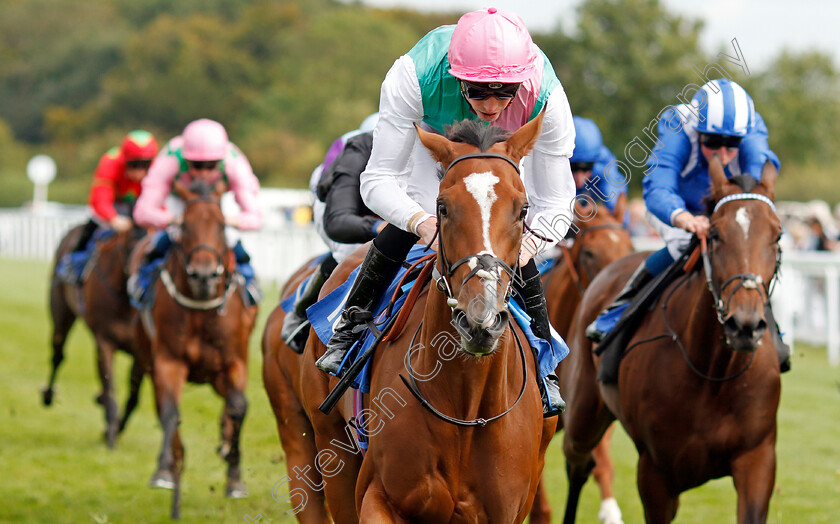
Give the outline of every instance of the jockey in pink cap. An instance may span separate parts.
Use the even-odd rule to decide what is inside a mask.
[[[262,228],[263,218],[257,203],[259,183],[247,159],[238,147],[229,141],[224,127],[218,122],[207,119],[198,119],[187,125],[182,134],[171,139],[157,156],[142,183],[142,193],[135,206],[133,216],[138,225],[156,228],[161,230],[151,243],[152,249],[147,253],[137,278],[132,278],[129,283],[131,295],[136,305],[142,303],[148,285],[154,277],[157,264],[171,245],[171,240],[166,228],[170,227],[179,228],[184,203],[171,192],[176,180],[187,185],[200,180],[211,186],[222,180],[232,193],[239,208],[238,214],[233,214],[223,205],[226,224],[226,237],[235,254],[238,268],[246,281],[246,286],[254,303],[260,299],[249,257],[239,239],[238,230],[256,230]]]
[[[320,369],[338,375],[345,354],[359,335],[346,311],[351,308],[370,310],[418,238],[431,245],[437,229],[435,210],[439,185],[437,164],[419,141],[414,125],[442,134],[445,126],[464,119],[477,119],[513,132],[544,111],[541,133],[532,152],[523,160],[523,175],[530,206],[526,223],[549,242],[537,242],[533,236],[525,237],[520,262],[524,283],[517,292],[529,315],[536,335],[549,341],[551,336],[540,277],[532,256],[563,238],[571,221],[575,188],[568,160],[574,150],[575,132],[567,97],[546,56],[533,42],[521,18],[514,13],[488,8],[464,14],[455,26],[443,26],[431,31],[393,65],[382,84],[379,113],[371,157],[361,177],[361,192],[366,206],[389,224],[374,240],[356,279],[327,350],[317,363]],[[539,381],[546,415],[556,414],[564,405],[554,376]]]

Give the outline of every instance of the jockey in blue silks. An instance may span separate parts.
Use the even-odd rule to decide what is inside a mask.
[[[612,164],[614,170],[616,158],[613,154],[603,143],[601,132],[595,122],[587,118],[574,115],[575,139],[575,147],[573,155],[570,159],[570,165],[577,190],[577,195],[585,194],[592,198],[597,204],[603,204],[610,212],[614,213],[618,204],[622,200],[621,208],[626,207],[627,185],[618,186],[612,185],[607,177],[607,168]]]
[[[643,186],[648,220],[667,245],[648,257],[636,270],[615,300],[587,329],[587,337],[599,342],[617,320],[632,298],[643,286],[666,269],[678,258],[694,234],[706,236],[710,227],[704,200],[710,192],[709,160],[716,154],[721,158],[727,178],[738,175],[749,175],[760,181],[762,168],[768,159],[779,170],[780,162],[776,154],[769,149],[767,128],[760,114],[755,111],[753,100],[741,86],[728,79],[717,79],[707,83],[695,93],[691,103],[671,107],[665,111],[658,123],[658,141],[649,159]],[[789,350],[781,340],[774,320],[770,317],[768,324],[773,332],[783,371],[789,370]]]

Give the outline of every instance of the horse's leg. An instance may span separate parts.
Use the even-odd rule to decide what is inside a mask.
[[[97,354],[97,369],[102,387],[102,392],[97,398],[97,402],[101,404],[104,409],[106,426],[105,437],[108,448],[113,450],[115,443],[118,424],[118,410],[114,394],[113,375],[113,356],[116,349],[115,345],[100,334],[95,335],[96,342]]]
[[[760,445],[745,453],[738,455],[732,462],[732,472],[733,480],[738,496],[738,520],[739,524],[766,522],[769,508],[769,504],[775,480],[775,465],[776,461],[775,448],[775,433]]]
[[[179,422],[179,406],[182,389],[188,374],[188,369],[184,364],[164,357],[155,358],[153,370],[153,377],[157,411],[163,431],[163,440],[160,454],[158,460],[158,468],[150,480],[149,485],[153,487],[172,489],[176,487],[176,470],[175,443],[180,444],[180,439],[177,435],[177,429]]]
[[[362,499],[359,515],[359,522],[363,523],[372,522],[390,524],[406,523],[408,522],[397,515],[388,503],[381,485],[378,481],[374,480],[367,488]]]
[[[268,397],[274,413],[280,439],[286,458],[287,477],[275,484],[272,496],[280,503],[288,501],[293,507],[292,511],[302,524],[325,524],[330,522],[326,507],[323,489],[314,489],[324,481],[317,469],[309,471],[314,478],[314,485],[307,482],[297,474],[307,467],[312,468],[318,451],[315,445],[314,430],[299,399],[295,393],[292,383],[280,368],[273,353],[266,351],[264,355],[263,378]],[[283,488],[287,482],[290,492],[286,495],[276,491]]]
[[[129,393],[124,410],[123,414],[120,420],[118,428],[118,434],[121,434],[124,430],[131,415],[138,404],[139,398],[139,391],[145,372],[141,363],[136,357],[133,362],[130,374]]]
[[[220,456],[228,463],[226,495],[232,498],[245,498],[248,493],[244,484],[241,480],[240,461],[241,457],[239,442],[239,437],[247,410],[247,400],[244,393],[247,380],[247,368],[245,362],[237,359],[228,369],[223,377],[220,377],[221,382],[214,383],[214,389],[225,398],[225,406],[221,418],[221,445],[219,449]]]
[[[600,488],[601,496],[601,504],[598,516],[600,521],[604,524],[621,524],[623,523],[620,509],[614,496],[612,487],[614,478],[614,468],[609,451],[611,441],[611,437],[615,427],[613,423],[607,430],[598,444],[593,450],[592,453],[595,460],[595,465],[592,474]]]
[[[551,522],[551,507],[546,494],[544,484],[544,474],[541,474],[540,481],[536,491],[534,501],[529,515],[531,524],[547,524]]]
[[[53,324],[52,341],[53,352],[52,357],[52,369],[47,387],[42,390],[42,401],[45,406],[51,406],[54,395],[54,386],[59,368],[64,358],[64,346],[69,332],[75,322],[76,316],[65,297],[62,283],[54,275],[50,292],[50,311]]]
[[[637,469],[637,482],[640,496],[644,509],[647,524],[668,523],[672,522],[676,515],[679,501],[678,494],[674,494],[669,488],[669,484],[663,473],[656,468],[649,454],[641,449]]]

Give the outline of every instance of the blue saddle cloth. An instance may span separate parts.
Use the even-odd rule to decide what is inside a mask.
[[[569,354],[569,348],[552,326],[552,343],[535,336],[530,327],[531,317],[512,299],[508,304],[509,310],[522,329],[531,347],[537,348],[537,356],[541,378],[554,371],[559,362]],[[326,345],[332,336],[334,326],[338,321],[358,270],[356,267],[344,283],[322,299],[307,309],[307,315],[319,339]],[[405,267],[401,268],[374,309],[375,322],[380,329],[390,320],[385,310],[400,281],[407,271]],[[348,367],[373,344],[375,337],[369,330],[350,350],[342,363],[341,368]],[[353,382],[353,387],[365,393],[370,393],[370,372],[373,359],[370,359]],[[427,253],[425,246],[414,246],[405,260],[411,265]],[[416,282],[412,281],[404,285],[402,289],[403,293],[397,300],[391,314],[397,315],[405,300],[408,291]]]
[[[71,284],[78,285],[83,282],[85,269],[95,250],[95,246],[98,241],[107,239],[115,235],[115,230],[108,228],[104,228],[96,230],[89,240],[84,249],[80,251],[73,251],[62,256],[57,265],[56,272],[63,281]]]

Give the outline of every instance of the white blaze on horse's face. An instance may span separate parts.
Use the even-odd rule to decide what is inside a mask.
[[[494,186],[501,180],[491,172],[472,173],[463,179],[467,189],[476,200],[479,206],[482,223],[482,230],[484,246],[484,251],[495,256],[490,239],[490,227],[491,209],[493,204],[498,198],[495,192]]]
[[[740,207],[737,211],[735,217],[736,221],[744,232],[745,240],[748,239],[751,222],[748,211],[745,207]]]

